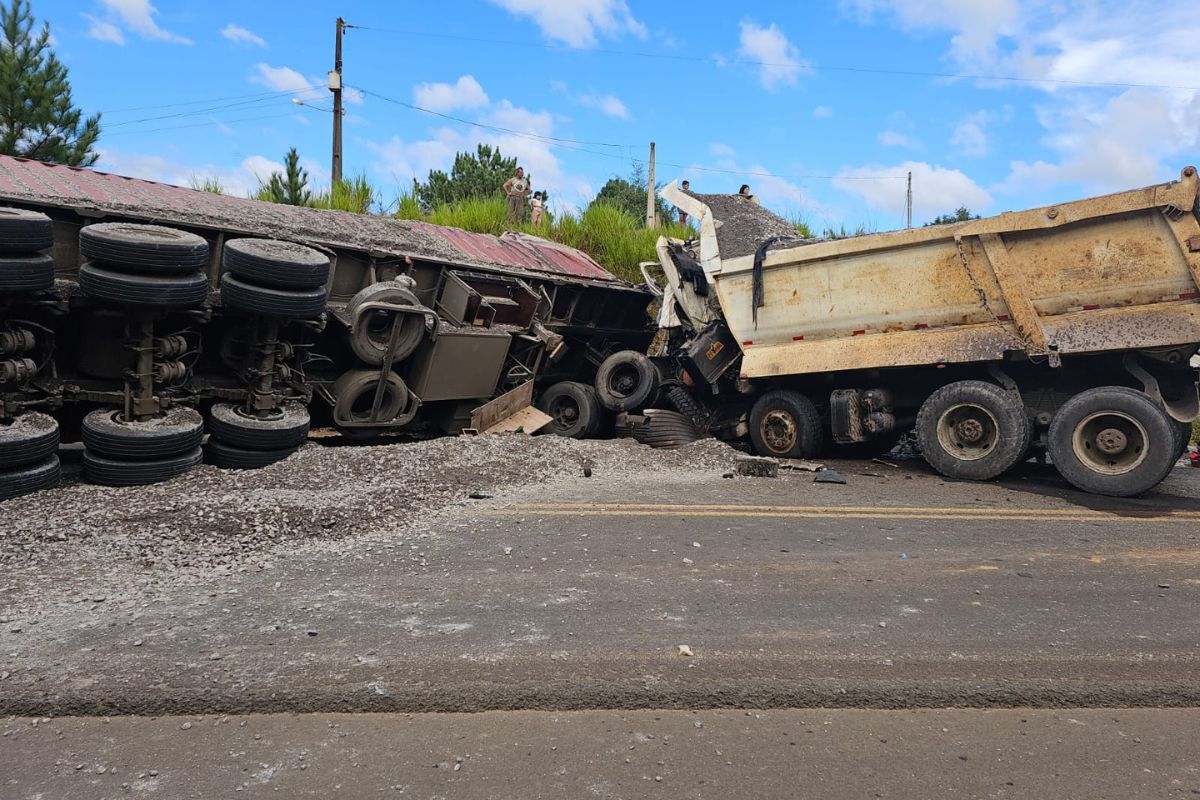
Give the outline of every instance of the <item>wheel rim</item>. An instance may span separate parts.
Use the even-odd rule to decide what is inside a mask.
[[[608,387],[612,393],[622,398],[631,396],[637,387],[639,380],[638,370],[631,365],[621,365],[614,369],[608,379]]]
[[[786,411],[778,410],[772,410],[765,414],[759,426],[761,438],[769,450],[776,453],[784,453],[792,449],[796,444],[798,436],[798,426],[793,416]]]
[[[1143,463],[1147,457],[1149,436],[1143,424],[1132,416],[1123,412],[1113,411],[1100,411],[1087,416],[1076,425],[1072,434],[1072,449],[1077,459],[1091,470],[1108,475],[1119,475],[1131,472]]]
[[[974,461],[984,458],[993,452],[999,444],[1000,436],[999,424],[995,416],[986,408],[973,404],[960,404],[947,409],[938,420],[937,429],[938,443],[944,451],[957,459],[965,461]]]
[[[568,430],[577,424],[580,416],[580,409],[578,404],[570,398],[565,396],[556,398],[550,405],[548,414],[553,418],[555,426],[560,430]]]

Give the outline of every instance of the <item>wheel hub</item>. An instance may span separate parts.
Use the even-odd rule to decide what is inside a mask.
[[[760,426],[760,430],[763,440],[772,451],[780,453],[789,451],[795,444],[797,436],[797,424],[790,414],[779,410],[769,412],[765,415]]]
[[[979,420],[973,417],[958,422],[955,428],[958,438],[967,443],[977,443],[983,438],[985,431],[983,423]]]
[[[568,428],[575,424],[579,417],[579,409],[577,405],[563,398],[554,403],[551,414],[555,420],[556,424],[563,428]]]
[[[963,403],[947,409],[938,420],[936,430],[939,446],[948,454],[961,461],[975,461],[986,457],[996,449],[1000,441],[1000,426],[995,416],[985,407],[971,403]]]
[[[1071,444],[1074,454],[1085,467],[1097,473],[1108,475],[1122,475],[1133,471],[1145,461],[1149,453],[1150,436],[1145,426],[1134,415],[1113,409],[1093,413],[1079,421],[1072,432]]]
[[[1124,451],[1128,445],[1128,437],[1121,431],[1115,428],[1106,428],[1098,433],[1095,438],[1095,443],[1099,450],[1108,455],[1115,455]]]

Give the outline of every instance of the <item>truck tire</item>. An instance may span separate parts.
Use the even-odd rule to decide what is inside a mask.
[[[191,452],[200,446],[204,431],[204,422],[200,412],[188,407],[176,407],[161,415],[144,420],[125,421],[121,419],[122,410],[113,408],[98,409],[86,415],[82,423],[81,436],[84,446],[94,454],[114,459],[131,461],[164,459]]]
[[[1109,386],[1090,389],[1074,396],[1060,407],[1051,422],[1047,438],[1050,457],[1057,470],[1073,486],[1087,492],[1122,497],[1137,495],[1149,490],[1163,480],[1176,463],[1179,436],[1172,419],[1145,393],[1126,387]]]
[[[1177,431],[1178,440],[1175,451],[1175,461],[1177,462],[1187,454],[1192,434],[1192,424],[1182,422],[1172,419]]]
[[[80,267],[78,277],[81,290],[86,294],[96,299],[112,303],[132,306],[178,308],[202,305],[207,298],[209,287],[207,277],[201,273],[186,275],[143,275],[114,271],[89,262]]]
[[[798,392],[787,390],[776,390],[765,393],[757,400],[751,410],[749,424],[751,441],[756,452],[764,456],[784,458],[813,458],[821,452],[824,439],[824,431],[820,415],[812,401]]]
[[[222,469],[244,470],[259,469],[284,460],[297,451],[298,447],[267,450],[242,448],[211,437],[205,447],[205,458],[206,462]]]
[[[249,450],[272,451],[298,447],[307,440],[310,426],[310,416],[306,406],[297,402],[282,403],[273,415],[263,418],[244,415],[236,404],[226,403],[215,404],[210,412],[208,429],[213,437],[228,445]]]
[[[334,403],[334,421],[338,423],[353,422],[369,422],[375,391],[380,379],[379,370],[357,369],[348,371],[338,378],[333,387]],[[408,404],[409,390],[401,378],[394,372],[389,372],[385,380],[384,393],[377,422],[386,422],[398,416]]]
[[[703,431],[707,430],[710,413],[703,403],[694,397],[685,387],[676,385],[669,389],[666,393],[666,399],[679,412],[691,419],[699,430]]]
[[[315,249],[291,242],[265,239],[244,238],[227,241],[223,251],[223,265],[233,275],[255,285],[282,289],[307,290],[322,288],[328,280],[330,265],[329,258]]]
[[[537,403],[539,409],[550,416],[552,420],[544,430],[549,433],[569,438],[581,439],[592,438],[598,433],[602,420],[603,412],[594,387],[578,382],[564,381],[550,386],[541,395]]]
[[[1010,470],[1026,457],[1033,434],[1033,425],[1019,397],[996,384],[966,379],[943,386],[926,399],[918,414],[916,426],[917,437],[925,459],[936,471],[950,478],[970,480],[990,480]]]
[[[0,470],[9,470],[33,463],[42,462],[57,453],[60,440],[59,426],[56,420],[48,415],[36,411],[19,415],[9,424],[0,424]]]
[[[99,485],[118,487],[148,485],[166,481],[188,472],[202,461],[204,452],[197,446],[194,450],[167,458],[148,460],[123,460],[110,458],[85,449],[83,453],[83,475],[88,482]]]
[[[29,210],[3,206],[0,210],[0,254],[11,254],[20,255],[36,253],[53,247],[53,222],[46,214]]]
[[[353,321],[354,329],[350,339],[351,348],[358,358],[369,365],[378,366],[382,365],[390,338],[392,326],[391,313],[366,311],[367,319],[361,319],[358,310],[362,304],[373,302],[385,302],[400,305],[420,305],[416,296],[405,284],[390,281],[377,283],[362,289],[352,297],[347,306],[347,312]],[[425,337],[425,321],[422,316],[406,313],[395,352],[395,359],[399,361],[412,353]]]
[[[189,275],[206,269],[209,258],[209,248],[206,240],[195,234],[163,226],[117,222],[88,225],[81,229],[79,236],[80,253],[83,258],[104,266],[131,273],[166,275]]]
[[[247,282],[229,273],[221,275],[220,285],[223,305],[227,308],[251,314],[272,317],[300,319],[314,319],[324,312],[326,305],[326,293],[324,288],[300,290],[292,290],[258,286]]]
[[[647,356],[637,351],[625,350],[613,354],[602,362],[596,374],[595,385],[600,403],[610,410],[619,412],[637,410],[652,404],[659,388],[660,376],[655,366]]]
[[[54,286],[55,270],[53,259],[48,255],[8,255],[0,258],[0,292],[22,293],[46,290]]]
[[[55,487],[61,480],[61,465],[57,455],[53,455],[38,462],[0,471],[0,501]]]
[[[614,430],[618,438],[630,438],[654,448],[673,449],[685,446],[704,438],[690,418],[680,413],[664,409],[648,409],[640,415],[621,414]],[[630,418],[639,416],[641,420],[635,422]]]

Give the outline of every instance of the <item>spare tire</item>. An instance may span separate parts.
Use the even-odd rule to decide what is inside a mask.
[[[86,448],[95,454],[121,460],[149,460],[166,458],[190,452],[200,445],[204,431],[204,422],[199,412],[189,407],[176,407],[160,415],[144,420],[123,421],[121,409],[107,408],[95,410],[85,416],[82,423],[81,438]]]
[[[258,469],[283,460],[297,451],[298,447],[292,447],[271,450],[249,449],[228,444],[216,438],[210,438],[205,447],[206,462],[222,469]]]
[[[119,222],[89,225],[81,229],[79,236],[80,254],[84,259],[125,272],[171,275],[185,275],[206,269],[209,258],[209,248],[206,240],[195,234],[163,226]]]
[[[207,277],[201,273],[186,275],[138,275],[106,269],[89,262],[79,267],[79,287],[84,293],[94,298],[116,304],[139,306],[176,308],[202,305],[208,296],[209,286]]]
[[[52,488],[58,484],[61,478],[61,465],[57,455],[53,455],[37,463],[0,471],[0,501],[46,489]]]
[[[286,289],[314,289],[323,287],[328,279],[330,264],[329,258],[313,248],[291,242],[266,239],[243,238],[229,241],[225,244],[223,252],[223,265],[230,273],[251,283],[263,286]]]
[[[291,290],[258,286],[247,282],[227,272],[221,276],[221,296],[224,307],[251,314],[271,317],[301,319],[314,319],[324,312],[326,305],[326,292],[324,288],[300,290]]]
[[[602,362],[596,374],[595,385],[600,403],[612,411],[631,411],[651,405],[659,387],[660,377],[656,367],[646,355],[632,350],[624,350],[611,355]]]
[[[370,416],[376,389],[380,379],[378,370],[357,369],[345,372],[334,384],[333,393],[335,399],[334,418],[335,423],[371,422]],[[394,372],[388,372],[385,382],[384,393],[377,422],[386,422],[398,416],[408,404],[409,390],[401,378]]]
[[[544,431],[569,438],[584,439],[594,437],[599,430],[602,421],[603,411],[594,388],[583,383],[564,381],[550,386],[540,395],[536,407],[553,418]]]
[[[690,418],[677,412],[663,409],[648,409],[640,415],[622,414],[618,419],[615,431],[618,438],[630,438],[655,448],[675,449],[704,438]]]
[[[48,255],[10,255],[0,258],[0,292],[27,292],[40,291],[54,287],[55,269],[53,259]]]
[[[242,414],[239,406],[229,403],[216,403],[210,411],[209,428],[211,435],[229,445],[250,450],[272,451],[298,447],[306,441],[310,426],[310,416],[306,406],[297,402],[288,402],[280,405],[273,415],[261,418]]]
[[[0,211],[0,254],[28,254],[40,252],[53,246],[53,224],[51,219],[43,213],[19,208],[3,207]]]
[[[45,460],[56,454],[60,440],[59,426],[56,420],[48,415],[38,412],[28,412],[17,417],[8,425],[0,424],[0,470],[6,470]]]
[[[112,459],[85,449],[83,453],[83,475],[88,482],[99,485],[119,487],[147,485],[166,481],[183,474],[189,471],[203,460],[203,451],[197,447],[185,453],[167,458],[151,460],[126,460]]]
[[[396,281],[387,281],[373,284],[361,290],[350,299],[346,310],[352,321],[353,329],[350,339],[351,347],[357,357],[366,363],[375,366],[382,365],[390,339],[393,321],[390,312],[366,310],[360,315],[358,309],[366,303],[383,302],[401,305],[419,306],[420,302],[407,284]],[[420,314],[405,314],[394,355],[396,361],[406,358],[415,350],[425,336],[425,318]]]

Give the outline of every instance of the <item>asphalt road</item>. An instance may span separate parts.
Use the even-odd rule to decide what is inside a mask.
[[[229,572],[116,593],[125,573],[108,565],[81,565],[19,616],[7,616],[0,632],[0,713],[33,715],[308,712],[865,707],[1192,707],[1200,705],[1200,471],[1181,467],[1158,494],[1121,502],[1079,494],[1035,467],[1004,484],[947,483],[922,467],[846,462],[847,485],[815,484],[806,472],[771,480],[614,473],[468,502],[431,524],[428,537],[401,547],[371,533],[334,553],[317,548],[281,555],[267,571]]]
[[[519,798],[523,800],[574,798],[870,798],[1086,798],[1090,800],[1195,797],[1200,791],[1200,710],[1052,710],[874,711],[870,710],[502,712],[467,715],[337,715],[0,720],[0,795],[9,800],[89,800],[124,797],[215,798]]]

